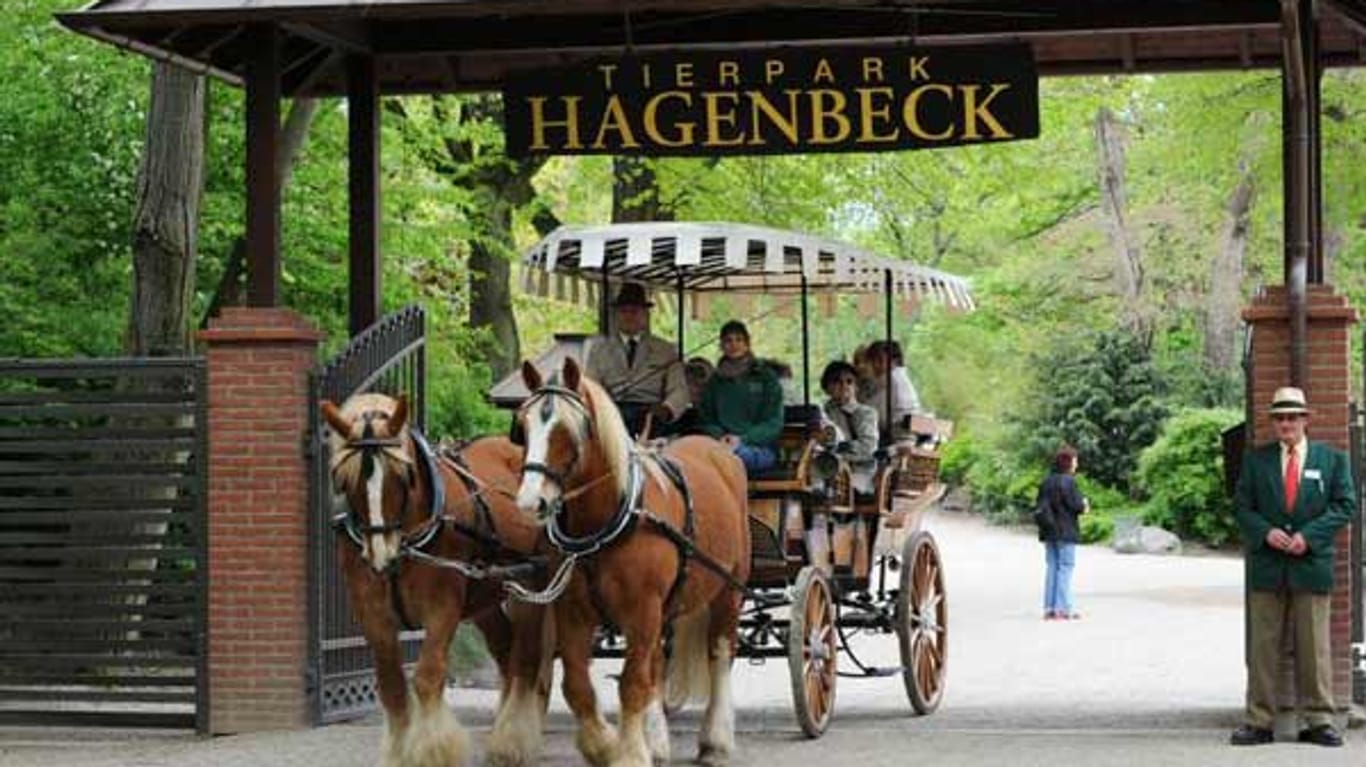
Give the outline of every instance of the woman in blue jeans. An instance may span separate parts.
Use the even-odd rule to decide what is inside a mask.
[[[1046,561],[1046,573],[1044,593],[1044,620],[1080,619],[1081,614],[1075,611],[1072,599],[1072,577],[1076,560],[1076,550],[1079,537],[1079,516],[1088,509],[1088,503],[1079,490],[1075,478],[1078,465],[1077,451],[1069,446],[1063,446],[1054,457],[1052,472],[1045,479],[1039,489],[1037,505],[1047,503],[1052,510],[1052,525],[1040,530],[1039,539],[1045,545]]]

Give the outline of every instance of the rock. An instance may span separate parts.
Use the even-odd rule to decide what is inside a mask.
[[[1168,554],[1181,554],[1182,544],[1177,536],[1159,527],[1143,526],[1132,530],[1116,531],[1112,548],[1119,553]]]

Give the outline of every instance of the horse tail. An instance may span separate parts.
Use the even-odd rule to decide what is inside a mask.
[[[664,699],[667,710],[674,710],[689,702],[706,700],[710,694],[709,627],[711,620],[711,609],[703,608],[674,619],[674,627],[672,651],[666,665],[666,681]]]

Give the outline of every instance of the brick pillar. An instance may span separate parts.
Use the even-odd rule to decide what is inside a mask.
[[[1346,299],[1324,284],[1309,287],[1308,312],[1309,380],[1304,388],[1312,413],[1308,432],[1311,439],[1323,441],[1349,453],[1349,414],[1351,370],[1350,339],[1359,316]],[[1275,439],[1267,409],[1276,388],[1290,384],[1290,326],[1284,286],[1269,287],[1243,311],[1243,317],[1252,327],[1252,384],[1248,393],[1255,416],[1247,442],[1252,445]],[[1332,598],[1332,635],[1335,696],[1340,709],[1349,707],[1352,690],[1351,647],[1351,584],[1356,574],[1351,562],[1350,530],[1346,527],[1337,540],[1335,588]],[[1283,690],[1291,676],[1283,674]]]
[[[209,659],[210,731],[217,734],[309,726],[305,679],[308,634],[307,547],[308,469],[303,449],[308,420],[308,372],[314,368],[322,334],[292,311],[275,308],[228,308],[199,336],[207,348],[209,412],[208,560],[209,564]]]

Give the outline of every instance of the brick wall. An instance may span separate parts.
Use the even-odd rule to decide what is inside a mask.
[[[305,682],[308,629],[307,562],[307,465],[303,451],[307,423],[308,373],[315,365],[320,333],[292,311],[282,309],[228,308],[199,337],[206,343],[209,407],[209,474],[208,505],[210,730],[217,734],[308,726],[309,720]]]
[[[1310,438],[1327,442],[1346,452],[1349,448],[1349,415],[1351,367],[1350,336],[1359,318],[1345,298],[1328,286],[1310,286],[1308,297],[1309,380],[1304,388],[1313,413],[1309,428]],[[1255,416],[1248,444],[1258,444],[1274,438],[1270,419],[1266,412],[1276,388],[1290,384],[1290,326],[1284,286],[1267,288],[1242,314],[1254,329],[1252,352],[1252,391],[1248,392]],[[1335,588],[1332,598],[1332,634],[1335,696],[1339,705],[1345,708],[1351,701],[1351,583],[1355,573],[1350,560],[1350,531],[1344,528],[1337,541]]]

